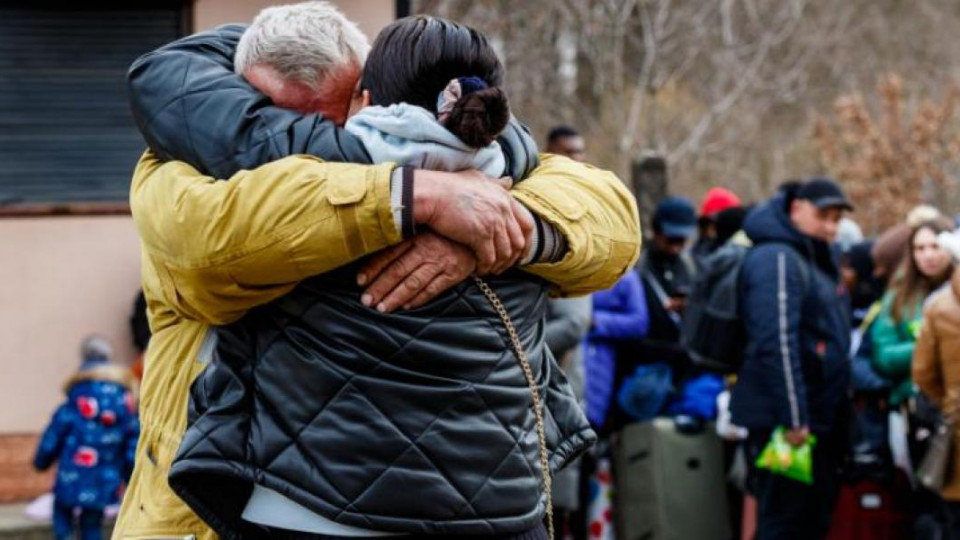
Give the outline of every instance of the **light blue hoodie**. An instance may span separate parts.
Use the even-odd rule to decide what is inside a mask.
[[[386,106],[367,106],[348,120],[345,127],[347,131],[361,139],[374,163],[390,162],[431,170],[454,172],[469,169],[476,169],[494,178],[505,176],[506,162],[500,146],[496,141],[481,149],[471,148],[441,124],[434,114],[421,107],[403,103]]]

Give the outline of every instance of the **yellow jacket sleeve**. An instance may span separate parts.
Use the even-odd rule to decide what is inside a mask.
[[[564,297],[582,295],[611,287],[633,267],[640,253],[641,236],[637,205],[634,197],[614,174],[561,156],[542,155],[540,164],[527,179],[513,187],[512,194],[534,213],[552,225],[566,238],[567,252],[562,260],[554,263],[540,263],[523,267],[525,271],[543,278],[555,286],[554,293]]]
[[[166,300],[181,316],[219,326],[239,319],[247,310],[286,294],[302,279],[320,274],[401,241],[390,207],[390,176],[393,164],[370,166],[324,162],[311,156],[292,156],[237,174],[224,182],[203,175],[183,162],[161,162],[149,151],[140,159],[131,186],[131,209],[144,249],[144,263],[153,266]]]

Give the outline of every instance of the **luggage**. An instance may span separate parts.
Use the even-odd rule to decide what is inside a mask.
[[[724,540],[730,538],[726,497],[726,489],[722,442],[709,423],[696,432],[680,432],[671,418],[658,418],[650,422],[628,425],[620,433],[614,448],[615,512],[618,540]]]
[[[842,485],[834,512],[828,540],[908,540],[912,538],[913,511],[912,504],[912,491],[905,475],[898,474],[895,480],[886,482],[868,479]]]

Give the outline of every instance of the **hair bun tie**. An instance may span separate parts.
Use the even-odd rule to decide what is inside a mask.
[[[443,91],[439,94],[437,104],[437,116],[441,121],[451,112],[458,101],[463,97],[469,94],[490,87],[487,83],[479,77],[472,76],[451,79]]]

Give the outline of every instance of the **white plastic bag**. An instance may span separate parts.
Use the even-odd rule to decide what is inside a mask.
[[[906,419],[903,414],[897,411],[890,411],[888,418],[888,430],[889,444],[894,464],[898,468],[904,471],[909,479],[912,486],[916,487],[916,480],[909,451],[908,440],[908,427]]]

